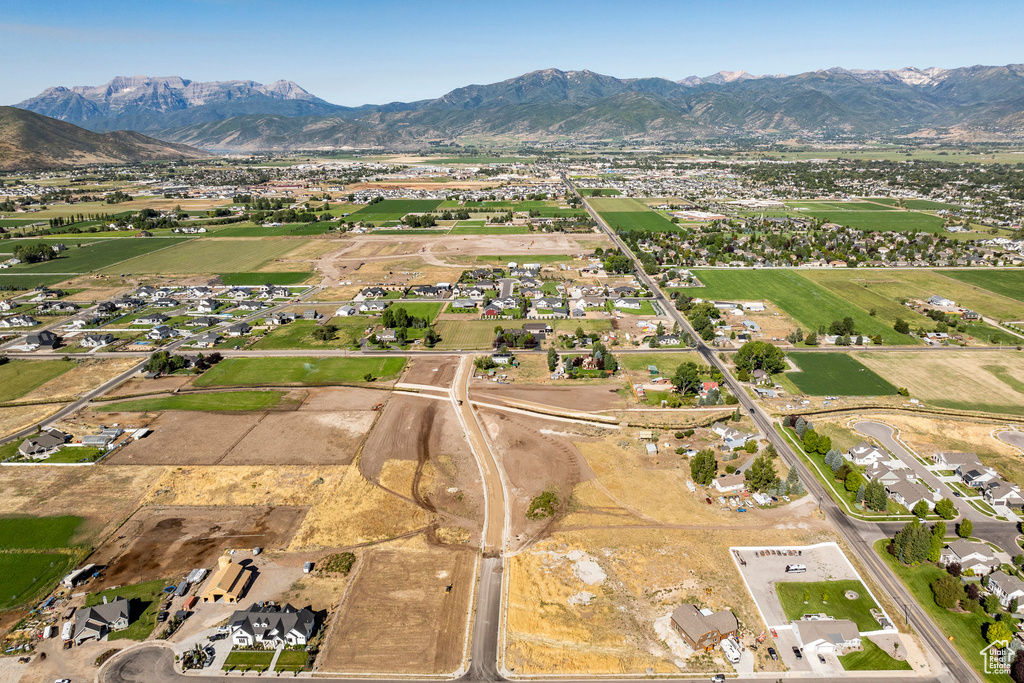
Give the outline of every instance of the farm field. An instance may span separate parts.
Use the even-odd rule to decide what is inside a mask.
[[[296,384],[309,385],[363,382],[365,374],[370,373],[378,380],[387,380],[399,374],[404,367],[407,359],[403,357],[317,358],[284,357],[280,358],[230,358],[222,361],[195,380],[196,387],[229,386],[291,385]]]
[[[1009,297],[1007,292],[1014,292],[1014,278],[1024,292],[1024,271],[1000,271],[906,270],[866,271],[862,269],[802,270],[802,275],[821,285],[866,310],[876,309],[878,317],[890,324],[900,317],[909,322],[918,321],[927,327],[932,327],[932,322],[903,306],[901,301],[910,297],[926,300],[936,293],[948,297],[962,306],[994,318],[1008,320],[1024,320],[1024,293]],[[984,286],[983,282],[971,282],[957,277],[958,272],[967,275],[999,275],[1005,273],[1010,277],[1003,278],[1005,286],[1003,293]]]
[[[848,619],[856,623],[859,631],[872,631],[880,628],[878,621],[871,615],[870,610],[879,607],[860,580],[833,580],[816,582],[780,582],[775,585],[778,597],[788,620],[800,619],[802,615],[824,613],[836,619]],[[850,599],[844,594],[849,591],[856,593],[858,598]]]
[[[110,273],[117,272],[168,274],[190,273],[213,274],[227,272],[254,272],[274,259],[284,256],[302,246],[302,241],[263,239],[235,239],[205,238],[184,242],[166,250],[130,259],[119,264],[116,269],[107,268],[105,272]]]
[[[169,410],[188,411],[246,411],[263,410],[274,407],[281,401],[285,393],[278,391],[235,391],[198,394],[181,394],[170,396],[102,404],[97,408],[102,412],[156,412]]]
[[[445,305],[443,302],[423,301],[417,301],[415,302],[402,302],[391,305],[393,309],[401,308],[405,309],[406,313],[411,316],[425,318],[429,321],[433,321],[437,316]]]
[[[972,270],[947,270],[939,271],[942,275],[1019,301],[1024,301],[1024,269],[1008,270],[974,269]]]
[[[944,219],[929,214],[907,211],[881,211],[812,211],[800,212],[800,215],[821,219],[827,222],[833,222],[853,229],[867,231],[892,231],[941,233],[943,229]]]
[[[898,389],[874,372],[846,353],[801,352],[792,352],[787,355],[800,368],[802,372],[790,372],[785,375],[801,392],[815,396],[833,395],[862,396],[896,395]]]
[[[622,194],[619,190],[612,188],[580,188],[578,191],[581,196],[586,197],[593,197],[597,192],[601,196],[619,196]]]
[[[853,318],[857,332],[868,336],[881,335],[886,344],[919,344],[919,340],[895,332],[890,324],[869,315],[869,311],[817,284],[800,272],[789,270],[732,271],[722,270],[693,270],[705,288],[678,290],[689,296],[698,296],[705,299],[771,300],[808,331],[815,330],[822,325],[828,327],[832,321],[848,316]]]
[[[907,209],[935,211],[944,209],[951,210],[961,208],[957,205],[932,200],[918,199],[903,199],[902,202]],[[895,206],[897,199],[893,198],[865,198],[866,201],[893,206]]]
[[[69,547],[73,536],[83,521],[80,517],[68,515],[52,517],[10,516],[0,517],[0,550],[15,549],[49,550]]]
[[[73,566],[76,558],[72,555],[61,553],[31,552],[9,552],[0,554],[0,610],[12,609],[32,602],[41,597],[53,587],[64,574]]]
[[[439,350],[474,349],[490,349],[494,338],[494,327],[501,322],[478,320],[462,321],[446,320],[440,320],[435,326],[435,331],[442,337],[435,347]]]
[[[17,291],[30,290],[37,287],[54,285],[69,278],[65,275],[39,275],[27,273],[15,274],[9,274],[5,273],[0,275],[0,288],[11,291]]]
[[[785,204],[792,208],[799,208],[817,211],[837,210],[844,211],[885,211],[894,210],[893,208],[868,202],[858,201],[845,202],[841,201],[792,201]]]
[[[9,270],[13,274],[23,272],[36,274],[51,273],[85,273],[103,269],[134,258],[176,245],[183,246],[192,239],[152,237],[153,238],[127,238],[109,239],[78,247],[69,247],[60,257],[47,262],[35,264],[20,264]]]
[[[373,323],[376,319],[360,316],[332,318],[329,324],[338,327],[335,339],[324,341],[313,338],[313,332],[319,326],[315,320],[299,320],[275,327],[251,347],[258,350],[305,349],[328,349],[347,348],[360,338],[367,327]]]
[[[222,284],[232,286],[256,286],[264,284],[281,285],[297,285],[302,283],[313,274],[309,272],[238,272],[234,273],[221,273],[219,277]]]
[[[5,402],[17,399],[29,393],[49,381],[71,370],[76,367],[76,363],[72,361],[55,360],[51,361],[38,361],[12,360],[0,366],[0,402]]]
[[[451,230],[449,234],[456,235],[483,235],[520,234],[527,234],[531,231],[529,226],[486,225],[478,226],[457,225]]]
[[[588,199],[586,203],[600,214],[609,213],[636,212],[640,213],[653,212],[650,208],[644,204],[634,199],[628,198],[599,198]]]
[[[860,352],[856,358],[874,372],[895,384],[908,389],[911,397],[919,399],[927,405],[962,410],[979,410],[998,413],[1019,414],[1024,410],[1024,356],[1017,352],[1009,351],[978,354],[929,354],[889,352],[883,353]]]
[[[386,199],[380,202],[364,206],[350,214],[349,219],[374,221],[397,220],[410,213],[420,213],[433,211],[441,205],[442,200],[418,200],[396,199]]]
[[[634,211],[618,212],[601,212],[600,215],[615,232],[628,231],[667,232],[678,232],[678,227],[660,214],[649,210],[645,212]]]

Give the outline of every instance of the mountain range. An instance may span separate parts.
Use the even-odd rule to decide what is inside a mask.
[[[185,145],[163,142],[132,131],[119,131],[102,134],[90,131],[72,124],[13,107],[0,107],[0,170],[51,169],[83,164],[132,163],[155,160],[200,158],[208,155]]]
[[[1008,139],[1024,134],[1024,64],[946,69],[851,70],[836,68],[793,75],[760,75],[722,71],[707,77],[621,79],[588,71],[540,70],[494,84],[465,86],[432,100],[351,107],[330,104],[288,80],[265,85],[250,81],[199,83],[180,78],[119,77],[104,86],[54,87],[15,106],[99,131],[128,129],[206,149],[247,151],[355,147],[417,148],[427,143],[492,138],[532,141],[566,139],[674,141],[759,135],[932,136],[974,136],[989,139]]]

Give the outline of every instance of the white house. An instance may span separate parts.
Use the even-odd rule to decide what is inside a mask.
[[[733,474],[725,474],[720,476],[714,480],[713,484],[716,490],[723,493],[729,493],[740,492],[745,489],[745,477],[737,472]]]
[[[1015,599],[1024,604],[1024,582],[1015,576],[1011,576],[1006,574],[1000,570],[990,574],[988,586],[989,591],[997,597],[1003,607],[1008,607],[1011,600]]]
[[[796,620],[793,625],[793,630],[801,644],[805,653],[810,654],[834,654],[841,655],[853,650],[858,650],[862,648],[862,640],[858,629],[855,623],[849,620],[819,619],[815,620]]]
[[[231,643],[237,647],[251,647],[258,645],[270,648],[277,648],[287,646],[305,646],[316,630],[316,616],[309,608],[296,609],[289,604],[282,606],[262,604],[254,604],[247,610],[234,612],[229,623]]]
[[[959,539],[947,545],[940,555],[940,562],[947,565],[955,563],[960,565],[963,570],[971,570],[976,574],[988,574],[992,569],[1000,567],[1000,563],[989,546],[984,543]]]
[[[347,317],[352,316],[357,314],[357,309],[350,305],[342,305],[335,311],[335,316],[342,317]]]
[[[842,456],[847,460],[857,465],[866,466],[878,461],[888,460],[889,458],[887,454],[877,447],[864,440],[849,450],[849,451]]]

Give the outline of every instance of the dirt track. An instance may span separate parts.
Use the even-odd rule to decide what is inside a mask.
[[[628,403],[618,392],[622,388],[622,384],[605,385],[553,386],[503,385],[476,379],[471,385],[473,399],[487,402],[524,401],[579,411],[602,410],[627,407]]]

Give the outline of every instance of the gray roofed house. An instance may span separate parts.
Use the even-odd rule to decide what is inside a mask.
[[[1013,508],[1019,508],[1024,506],[1024,497],[1020,496],[1019,487],[1004,480],[1000,479],[985,483],[982,489],[983,496],[989,504],[1002,505]]]
[[[316,615],[308,608],[297,609],[289,604],[279,606],[260,603],[252,605],[248,610],[236,611],[232,616],[229,623],[232,644],[237,647],[251,647],[259,645],[275,648],[286,646],[305,646],[316,630]]]
[[[397,334],[395,328],[386,328],[377,334],[377,337],[380,342],[389,343],[397,341]]]
[[[124,630],[129,626],[130,611],[129,606],[129,601],[122,597],[118,596],[111,601],[91,607],[84,607],[76,610],[73,634],[72,638],[78,644],[91,638],[99,640],[106,636],[109,632]]]
[[[886,491],[893,500],[911,510],[918,502],[924,500],[931,508],[932,502],[932,497],[930,491],[922,485],[911,481],[903,480],[886,485]]]
[[[1006,608],[1015,597],[1020,603],[1024,604],[1024,582],[1015,576],[1011,576],[1006,574],[1000,570],[990,574],[988,588],[999,599],[1000,603]]]
[[[63,445],[70,439],[70,435],[52,428],[42,432],[38,435],[27,439],[20,445],[18,451],[22,456],[37,458],[48,455]]]
[[[161,325],[169,319],[166,315],[159,313],[153,313],[136,318],[133,322],[133,324],[146,325]]]
[[[976,453],[957,452],[938,452],[932,455],[933,462],[940,465],[945,469],[957,471],[962,476],[962,471],[968,471],[972,469],[980,469],[982,466],[980,459]]]
[[[868,465],[874,462],[888,459],[888,455],[877,447],[864,440],[859,443],[842,456],[846,459],[858,465]]]
[[[691,604],[682,604],[674,610],[671,616],[671,626],[687,643],[694,650],[702,649],[709,650],[713,648],[723,639],[735,634],[738,628],[738,622],[733,612],[725,610],[713,613],[709,610],[702,610]]]
[[[336,310],[334,315],[337,317],[347,317],[356,315],[358,313],[357,309],[353,306],[349,305],[342,305]]]
[[[1000,566],[1000,561],[996,558],[995,553],[987,544],[963,539],[959,539],[948,544],[940,556],[940,562],[947,565],[955,563],[960,565],[963,570],[973,570],[975,574],[986,574]]]
[[[43,330],[37,333],[27,335],[26,339],[25,346],[32,350],[39,348],[55,348],[60,340],[54,333],[47,330]]]
[[[244,335],[251,331],[251,326],[243,321],[229,326],[226,329],[228,336],[235,337]]]
[[[99,348],[113,343],[115,339],[113,335],[109,333],[103,334],[88,334],[84,335],[80,342],[80,345],[87,348]]]
[[[209,332],[196,340],[195,345],[201,348],[212,348],[221,341],[221,336],[214,332]]]
[[[861,649],[862,645],[861,636],[855,623],[849,620],[820,619],[822,620],[798,620],[793,623],[795,633],[802,644],[805,653],[818,654],[828,653],[841,655],[851,650]]]

